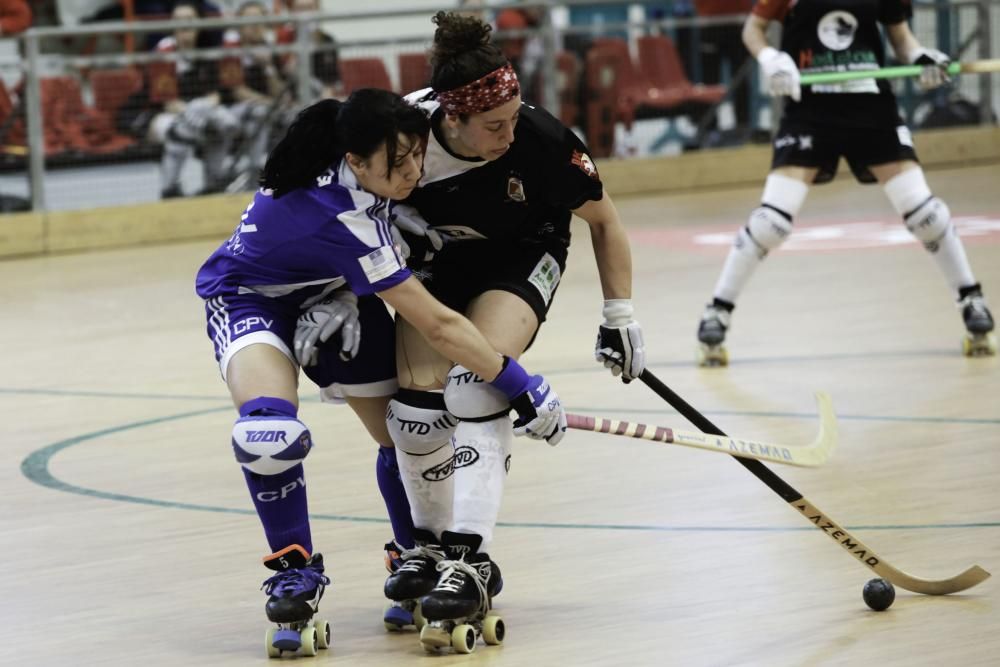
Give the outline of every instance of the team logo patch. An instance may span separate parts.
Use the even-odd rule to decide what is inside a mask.
[[[599,178],[599,175],[595,164],[588,154],[575,150],[574,149],[571,159],[571,163],[579,168],[587,175],[595,180]]]
[[[854,40],[854,36],[859,23],[855,16],[845,11],[837,10],[828,13],[819,21],[817,29],[819,40],[829,49],[836,51],[842,51],[850,47]]]
[[[546,306],[548,306],[561,278],[561,271],[559,266],[555,259],[547,252],[536,265],[528,278],[528,282],[535,286],[541,295]]]
[[[512,175],[508,180],[507,187],[507,197],[511,200],[521,203],[527,200],[524,191],[523,183],[520,179]]]

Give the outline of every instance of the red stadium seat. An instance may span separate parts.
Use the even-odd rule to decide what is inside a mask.
[[[345,94],[349,94],[357,89],[369,87],[392,90],[392,84],[383,60],[378,58],[343,59],[340,64],[340,72]]]
[[[646,36],[638,38],[639,68],[651,86],[650,96],[679,97],[685,102],[708,105],[717,103],[723,99],[726,93],[726,87],[722,85],[712,85],[692,84],[687,77],[675,45],[668,36]]]
[[[130,67],[117,69],[95,70],[90,72],[89,78],[95,109],[106,113],[113,117],[130,96],[139,91],[143,86],[142,74],[136,69]]]
[[[431,71],[430,65],[427,55],[423,53],[400,53],[398,59],[400,78],[400,91],[405,94],[428,87],[430,85]]]

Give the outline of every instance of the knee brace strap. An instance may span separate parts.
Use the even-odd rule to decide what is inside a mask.
[[[461,420],[478,422],[489,421],[508,414],[510,410],[509,400],[505,394],[488,383],[476,374],[460,365],[455,365],[449,371],[444,390],[444,401],[449,411]]]
[[[388,430],[396,447],[410,455],[426,455],[449,443],[458,422],[457,418],[446,410],[444,396],[440,393],[400,389],[389,404],[386,416]]]

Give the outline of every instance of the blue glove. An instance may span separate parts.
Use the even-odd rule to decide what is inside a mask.
[[[490,384],[503,392],[508,397],[512,408],[518,413],[518,419],[514,423],[514,432],[518,435],[526,435],[535,439],[543,439],[554,446],[561,440],[567,429],[567,418],[559,397],[546,380],[540,375],[531,375],[512,358],[505,356],[502,370]]]

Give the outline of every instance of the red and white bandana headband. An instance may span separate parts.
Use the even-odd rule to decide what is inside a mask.
[[[470,115],[489,111],[515,98],[520,92],[518,80],[514,70],[509,62],[501,67],[489,73],[477,80],[454,89],[437,93],[437,97],[445,113],[449,115]]]

